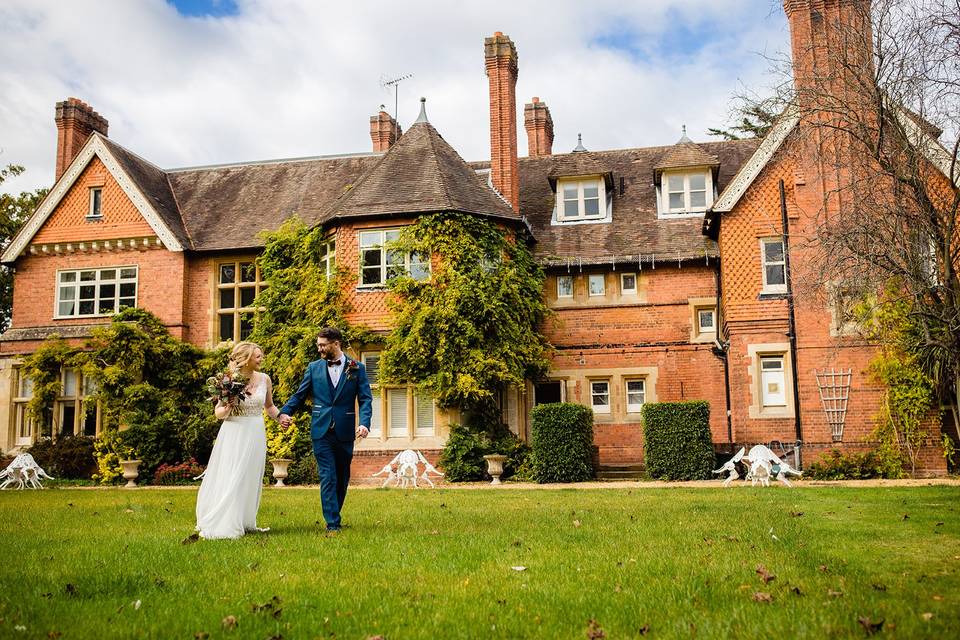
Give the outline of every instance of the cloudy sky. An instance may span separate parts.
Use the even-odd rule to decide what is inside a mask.
[[[392,113],[395,97],[380,82],[404,74],[414,74],[399,85],[399,120],[405,128],[417,117],[419,96],[426,96],[430,121],[468,161],[488,158],[487,86],[483,63],[483,38],[499,30],[512,37],[519,51],[518,109],[534,95],[549,104],[555,124],[555,152],[572,150],[579,131],[588,150],[669,144],[677,140],[685,123],[693,140],[707,141],[706,128],[727,123],[732,94],[744,88],[757,89],[772,83],[766,58],[788,50],[789,34],[779,0],[493,0],[475,1],[423,0],[330,2],[311,0],[0,0],[0,165],[23,164],[28,173],[3,185],[5,192],[51,185],[57,134],[53,120],[55,102],[73,96],[86,101],[109,120],[109,137],[164,168],[264,159],[369,151],[368,118],[384,103]],[[523,156],[527,141],[521,126],[518,143]]]

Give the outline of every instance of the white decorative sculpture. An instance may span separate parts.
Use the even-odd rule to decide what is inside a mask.
[[[428,476],[428,472],[440,477],[444,475],[431,465],[419,451],[407,449],[399,453],[377,473],[373,474],[373,478],[382,474],[388,474],[382,486],[386,487],[391,480],[395,480],[395,486],[406,488],[412,486],[418,488],[418,479],[425,480],[432,488],[434,484]],[[418,464],[424,466],[422,474],[419,473]],[[396,470],[393,469],[396,464]]]
[[[801,472],[794,469],[784,462],[765,445],[755,445],[748,453],[744,454],[745,449],[741,448],[736,455],[719,469],[713,471],[714,475],[728,471],[729,475],[723,482],[724,487],[728,486],[731,482],[739,477],[735,465],[742,460],[748,467],[748,472],[745,479],[750,481],[753,487],[758,483],[762,486],[769,486],[770,479],[774,478],[790,488],[792,485],[787,478],[787,475],[802,476]]]
[[[731,482],[739,478],[739,475],[736,469],[736,465],[744,456],[745,452],[745,448],[742,447],[732,459],[728,461],[719,469],[711,471],[714,474],[721,474],[725,472],[729,472],[729,476],[723,481],[723,486],[728,487]]]
[[[750,462],[750,470],[746,479],[750,479],[753,486],[758,482],[763,486],[769,486],[770,478],[775,478],[788,487],[792,486],[786,476],[790,474],[801,477],[801,472],[794,469],[784,462],[765,445],[755,445],[744,458]]]
[[[40,467],[30,453],[22,453],[15,458],[6,469],[0,472],[0,479],[4,480],[0,485],[0,489],[5,489],[10,486],[16,484],[18,489],[30,488],[43,489],[41,482],[44,479],[53,479]]]

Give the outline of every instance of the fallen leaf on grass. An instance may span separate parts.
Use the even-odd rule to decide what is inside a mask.
[[[798,596],[800,596],[804,595],[801,589],[797,586],[793,586],[791,589],[791,592]]]
[[[795,512],[791,511],[790,514],[793,517],[802,517],[804,514],[805,513],[801,511],[799,512]]]
[[[381,635],[378,635],[374,636],[368,636],[366,640],[385,640],[385,637]]]
[[[579,528],[581,525],[582,524],[580,520],[574,520],[573,522],[573,526],[577,528]]]
[[[139,610],[143,602],[139,599],[132,603],[134,610]]]
[[[884,619],[874,622],[868,617],[859,617],[858,621],[868,635],[872,635],[880,631],[884,625]]]
[[[756,567],[756,572],[760,577],[762,581],[766,584],[776,579],[776,576],[770,573],[769,572],[764,565],[761,564]]]
[[[940,521],[942,522],[937,522],[935,525],[935,527],[939,527],[944,525],[944,522]]]
[[[650,629],[649,625],[643,625],[639,630],[640,635],[646,635],[650,630]]]
[[[234,630],[237,626],[237,619],[234,615],[229,615],[222,619],[222,628],[226,630]]]
[[[279,612],[283,610],[280,607],[282,600],[275,594],[270,600],[262,604],[258,604],[254,603],[252,606],[252,610],[254,613],[271,612],[273,613],[274,617],[279,617]]]
[[[875,583],[871,585],[873,589],[879,591],[884,591],[884,593],[887,589],[887,585]]]
[[[134,510],[129,508],[125,509],[124,513],[134,513]]]
[[[622,591],[622,587],[620,584],[616,584],[614,588],[614,592],[617,593],[621,593]]]
[[[936,601],[940,601],[944,599],[943,598],[941,595],[934,595],[933,594],[932,599]]]
[[[72,596],[77,595],[77,588],[71,583],[67,583],[65,586],[65,591],[67,595]]]
[[[909,519],[909,515],[908,514],[904,514],[902,517],[902,520],[905,520]]]
[[[512,566],[511,569],[515,571],[520,572],[524,571],[528,568],[524,566]]]
[[[823,564],[821,565],[819,565],[818,570],[825,573],[828,572],[829,569],[828,569],[827,565]]]
[[[838,597],[842,597],[844,595],[842,591],[840,591],[828,590],[827,595],[834,598]]]
[[[588,622],[588,626],[586,632],[586,637],[590,640],[600,640],[606,638],[606,634],[595,619],[590,619]]]
[[[924,619],[922,620],[928,621],[932,619],[934,614],[931,612],[925,612],[920,616]]]
[[[197,631],[194,635],[195,640],[206,640],[209,638],[210,634],[206,632],[201,631]]]
[[[757,602],[772,603],[772,598],[771,594],[764,592],[754,592],[752,599]]]
[[[41,597],[47,599],[52,598],[53,594],[51,592],[47,592],[42,594],[41,593]]]
[[[54,630],[52,630],[48,632],[47,637],[49,640],[56,640],[62,636],[62,632]]]
[[[187,545],[192,544],[200,540],[199,532],[195,532],[183,539],[181,542],[182,545]]]
[[[779,538],[774,534],[774,530],[772,526],[769,531],[769,534],[773,540],[777,540],[778,542]]]

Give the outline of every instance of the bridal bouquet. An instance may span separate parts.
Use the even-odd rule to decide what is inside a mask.
[[[240,404],[247,396],[246,389],[249,379],[238,372],[229,369],[218,375],[208,378],[206,385],[207,390],[210,395],[209,400],[214,403],[221,401],[226,405],[231,406],[231,414],[236,414]]]

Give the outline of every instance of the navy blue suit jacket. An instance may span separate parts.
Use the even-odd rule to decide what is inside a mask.
[[[338,385],[331,393],[327,362],[322,359],[309,363],[302,382],[298,389],[279,412],[292,416],[302,408],[307,397],[312,397],[313,403],[311,425],[311,438],[316,439],[322,438],[332,422],[337,439],[341,441],[353,441],[357,435],[356,406],[359,405],[360,424],[369,428],[372,416],[372,394],[364,365],[344,355],[344,364]],[[356,368],[351,371],[351,363],[356,363]]]

